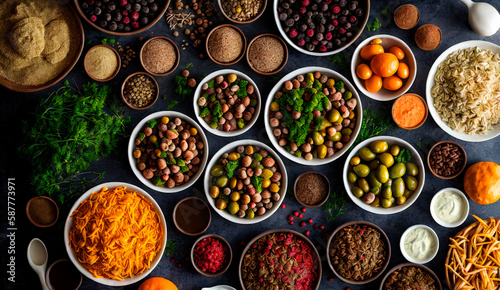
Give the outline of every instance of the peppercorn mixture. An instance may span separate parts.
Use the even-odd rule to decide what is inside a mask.
[[[156,85],[148,75],[139,74],[131,77],[125,84],[124,92],[123,93],[127,100],[130,105],[140,108],[147,106],[154,101],[157,91]]]

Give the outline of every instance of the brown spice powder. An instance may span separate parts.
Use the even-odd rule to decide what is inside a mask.
[[[38,198],[31,201],[28,211],[33,221],[41,225],[48,225],[53,223],[57,217],[57,210],[54,204],[50,201],[44,198]]]
[[[177,59],[177,55],[174,47],[169,41],[162,39],[154,39],[147,43],[143,50],[142,57],[144,65],[147,69],[154,73],[160,74],[168,72],[174,66]]]
[[[271,72],[277,70],[283,62],[285,52],[283,47],[280,41],[274,37],[268,36],[264,36],[266,37],[261,37],[255,40],[249,48],[248,55],[249,53],[249,60],[252,66],[259,71],[266,72]]]
[[[115,53],[112,49],[103,46],[99,46],[91,49],[88,53],[85,59],[86,68],[89,75],[96,79],[103,80],[110,78],[114,74],[118,68],[118,59]]]
[[[297,198],[302,202],[309,205],[314,205],[320,203],[324,199],[327,194],[327,190],[328,188],[327,183],[324,177],[318,174],[314,173],[308,173],[303,175],[298,179],[296,188]]]
[[[220,62],[226,63],[231,62],[235,60],[239,57],[243,50],[243,41],[242,37],[238,31],[230,27],[222,27],[215,30],[210,37],[208,43],[208,50],[211,56],[216,60]]]

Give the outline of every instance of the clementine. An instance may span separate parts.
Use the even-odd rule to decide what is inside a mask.
[[[143,282],[139,287],[138,290],[178,290],[177,286],[172,282],[169,280],[162,277],[152,277]]]
[[[390,53],[383,53],[374,56],[371,61],[370,66],[373,72],[374,73],[382,77],[387,77],[391,76],[397,72],[399,66],[399,62],[397,58],[394,54]]]
[[[478,162],[469,167],[466,172],[464,178],[464,189],[470,198],[477,203],[485,205],[493,203],[500,199],[500,165],[493,162]]]
[[[362,48],[360,52],[360,56],[365,60],[370,60],[376,55],[378,55],[384,53],[384,49],[381,45],[377,44],[371,44]]]

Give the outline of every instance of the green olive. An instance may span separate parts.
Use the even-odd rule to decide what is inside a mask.
[[[338,120],[336,122],[332,122],[334,126],[335,125],[339,125],[342,124],[342,123],[344,119],[341,115]]]
[[[392,179],[388,179],[388,181],[383,184],[383,187],[391,187],[392,185],[393,180]]]
[[[274,173],[269,169],[264,169],[261,174],[260,177],[264,178],[265,179],[270,179],[273,175]]]
[[[340,141],[342,137],[342,133],[341,132],[337,132],[332,136],[327,135],[326,138],[330,141],[336,142]]]
[[[389,172],[386,166],[382,164],[378,166],[375,172],[375,176],[379,182],[383,183],[385,184],[389,179]]]
[[[248,209],[246,212],[246,219],[253,219],[255,215],[255,214],[252,209]]]
[[[406,172],[406,167],[404,163],[396,163],[395,165],[389,168],[389,177],[392,179],[398,178],[404,176],[404,175]]]
[[[358,165],[353,167],[353,171],[360,177],[364,177],[368,176],[370,172],[370,168],[365,164],[360,164]]]
[[[411,191],[407,189],[405,189],[405,191],[403,195],[406,199],[409,199],[412,195],[414,191]]]
[[[347,177],[349,182],[354,183],[357,181],[358,177],[354,172],[349,172]]]
[[[416,190],[417,186],[418,186],[418,182],[416,178],[412,176],[406,175],[404,178],[404,182],[407,189],[412,191]]]
[[[320,132],[316,131],[313,131],[315,132],[312,132],[311,137],[313,140],[313,144],[317,146],[322,145],[324,142],[324,138]]]
[[[375,160],[370,161],[368,165],[371,170],[373,170],[377,169],[377,168],[380,163],[381,162],[377,159],[373,159]]]
[[[393,196],[397,198],[403,195],[405,190],[405,185],[403,179],[400,177],[393,180],[392,187]]]
[[[212,176],[218,177],[224,174],[224,169],[223,165],[215,165],[211,170],[210,172]]]
[[[333,123],[338,121],[341,116],[340,112],[336,109],[332,109],[327,113],[326,118],[329,122]]]
[[[393,196],[391,187],[384,187],[381,192],[381,196],[384,198],[389,198]]]
[[[387,208],[391,207],[393,204],[395,200],[394,196],[389,198],[382,198],[381,205],[382,203],[382,207]]]
[[[381,191],[381,187],[373,187],[370,189],[370,193],[371,191],[374,195],[378,195]]]
[[[239,204],[237,202],[233,201],[231,201],[228,206],[227,208],[228,208],[229,213],[233,214],[233,215],[237,213],[239,210]]]
[[[382,185],[380,181],[376,178],[375,173],[375,172],[371,171],[367,178],[369,183],[371,187],[381,187]]]
[[[406,198],[404,195],[396,199],[396,203],[399,205],[404,204],[406,202]]]
[[[217,199],[216,203],[216,207],[221,210],[224,210],[227,206],[227,204],[225,200],[218,198],[220,199]]]
[[[375,207],[379,207],[380,205],[380,200],[379,196],[376,196],[375,200],[370,204],[370,206]]]
[[[319,146],[318,146],[316,150],[317,154],[317,156],[318,158],[323,159],[326,157],[328,150],[327,146],[323,144]]]
[[[406,164],[407,172],[408,175],[414,176],[418,175],[419,171],[418,166],[415,164],[410,162]]]
[[[364,193],[362,189],[358,187],[354,186],[351,190],[354,196],[359,197],[357,198],[361,198],[362,197]]]
[[[216,184],[219,188],[224,187],[226,186],[229,180],[227,176],[221,176],[217,178],[216,183]]]
[[[390,147],[389,152],[394,156],[395,156],[399,155],[400,149],[401,148],[397,145],[394,145]]]
[[[375,141],[370,144],[370,148],[373,152],[378,154],[381,153],[386,152],[388,148],[388,143],[382,140],[377,140],[379,141]]]
[[[357,183],[358,185],[365,193],[370,191],[370,186],[367,180],[363,178],[359,178],[361,179],[358,179]]]
[[[388,168],[394,165],[394,157],[389,153],[385,152],[381,154],[380,153],[379,158],[380,162],[386,166]]]
[[[364,147],[359,150],[359,157],[363,160],[367,162],[371,161],[376,158],[376,154],[371,151],[368,147]]]
[[[352,133],[352,129],[350,128],[343,128],[341,131],[342,135],[351,135]]]

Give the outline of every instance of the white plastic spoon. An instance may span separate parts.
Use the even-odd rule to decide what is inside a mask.
[[[479,34],[485,36],[490,36],[496,33],[500,27],[500,15],[498,11],[491,5],[487,3],[481,2],[476,2],[476,3],[471,0],[460,0],[468,7],[468,20],[469,24],[474,31]]]
[[[39,276],[41,285],[43,290],[48,290],[45,279],[46,270],[48,258],[48,253],[46,247],[42,241],[38,238],[34,238],[29,244],[27,250],[27,256],[29,264],[38,275]]]

